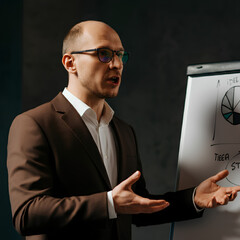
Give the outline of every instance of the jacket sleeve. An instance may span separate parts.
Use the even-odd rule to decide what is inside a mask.
[[[155,213],[149,214],[139,214],[133,215],[133,223],[137,226],[142,226],[159,224],[188,220],[201,217],[203,215],[203,211],[198,212],[194,207],[192,197],[194,188],[189,188],[191,189],[180,190],[182,191],[170,192],[166,193],[162,195],[150,195],[146,196],[152,199],[163,199],[169,202],[170,206],[163,210]]]
[[[132,216],[133,222],[136,226],[142,226],[160,224],[186,220],[202,217],[204,211],[197,211],[193,203],[193,194],[194,188],[191,188],[179,191],[173,192],[168,192],[164,194],[160,195],[153,195],[149,193],[146,187],[146,183],[143,174],[142,174],[140,178],[134,187],[134,191],[141,196],[152,199],[164,199],[170,203],[169,207],[163,210],[156,213],[148,214],[136,214]],[[136,136],[134,130],[132,129],[135,139],[136,150],[137,154],[138,168],[142,173],[142,167],[138,150]]]
[[[17,116],[13,122],[9,132],[7,164],[9,180],[9,192],[14,226],[19,233],[23,235],[43,234],[53,230],[57,230],[66,227],[71,224],[85,222],[92,222],[108,218],[107,205],[107,192],[98,193],[86,196],[81,196],[59,197],[54,194],[54,171],[52,158],[52,153],[45,135],[41,128],[33,118],[25,114]]]

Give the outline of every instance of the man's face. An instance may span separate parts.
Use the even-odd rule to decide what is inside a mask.
[[[121,80],[123,65],[120,59],[114,54],[113,60],[108,63],[104,63],[99,61],[98,57],[96,52],[88,52],[86,53],[74,55],[75,61],[76,59],[77,76],[79,83],[79,89],[88,99],[95,98],[102,99],[117,96]],[[115,31],[106,25],[100,24],[96,25],[92,24],[86,28],[80,40],[76,42],[75,49],[72,51],[78,51],[99,48],[105,47],[114,50],[123,50],[123,46],[119,37]]]

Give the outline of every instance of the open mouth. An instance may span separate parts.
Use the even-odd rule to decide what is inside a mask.
[[[119,82],[120,78],[115,76],[112,77],[107,80],[109,81],[115,85],[117,85]]]

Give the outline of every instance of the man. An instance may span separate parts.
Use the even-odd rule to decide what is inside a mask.
[[[230,200],[234,200],[240,187],[224,188],[219,186],[215,183],[228,175],[227,171],[223,171],[201,183],[197,188],[161,195],[150,195],[146,189],[140,162],[135,135],[132,127],[115,117],[113,112],[104,99],[117,96],[122,77],[123,65],[129,55],[125,52],[118,34],[109,26],[104,23],[95,21],[86,21],[78,24],[73,27],[64,39],[62,62],[69,75],[68,86],[50,102],[19,115],[12,124],[9,135],[8,154],[9,188],[14,226],[20,234],[29,236],[25,239],[37,240],[50,239],[131,239],[131,224],[142,225],[156,224],[200,217],[202,213],[202,208],[207,208],[225,204]]]

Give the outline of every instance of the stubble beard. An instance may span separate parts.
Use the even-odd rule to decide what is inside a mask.
[[[99,93],[99,92],[95,94],[98,98],[103,99],[109,99],[117,97],[119,91],[111,93]]]
[[[118,94],[120,85],[118,86],[116,86],[111,89],[104,89],[104,87],[99,89],[96,88],[96,86],[92,85],[87,82],[83,82],[82,85],[83,89],[87,90],[88,94],[92,95],[93,98],[98,99],[108,99],[116,97]],[[116,88],[118,89],[115,89]]]

